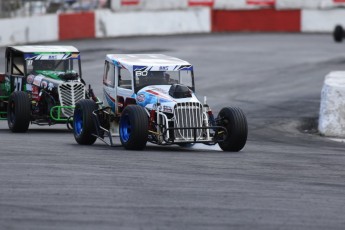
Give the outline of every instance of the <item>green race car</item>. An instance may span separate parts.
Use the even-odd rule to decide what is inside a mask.
[[[80,52],[73,46],[11,46],[6,48],[5,60],[6,62],[6,73],[0,75],[0,116],[1,120],[7,120],[9,128],[12,132],[25,132],[29,129],[29,124],[46,125],[53,125],[59,123],[69,123],[69,119],[73,114],[75,104],[86,97],[85,83],[81,76]]]

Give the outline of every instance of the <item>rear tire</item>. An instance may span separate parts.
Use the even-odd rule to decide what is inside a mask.
[[[7,114],[8,126],[11,131],[15,133],[22,133],[27,132],[31,119],[31,102],[29,96],[26,92],[20,91],[15,91],[10,95],[7,110]]]
[[[144,108],[137,105],[128,105],[122,112],[119,124],[119,128],[120,140],[125,149],[132,150],[143,150],[146,146],[147,141],[148,137],[148,116]]]
[[[220,147],[223,151],[236,152],[240,151],[245,146],[247,138],[248,133],[248,129],[247,122],[245,115],[242,110],[238,108],[226,107],[221,110],[218,116],[218,125],[225,127],[227,131],[227,135],[224,141],[218,143]]]
[[[343,41],[344,35],[344,30],[342,26],[338,25],[337,25],[334,30],[333,35],[334,40],[335,42],[339,42],[339,43]]]
[[[93,116],[92,112],[98,109],[98,108],[97,104],[93,101],[88,99],[84,99],[77,102],[74,112],[73,119],[73,131],[75,139],[76,140],[78,144],[85,145],[91,145],[96,141],[97,137],[91,134],[95,134],[95,126],[92,118]]]

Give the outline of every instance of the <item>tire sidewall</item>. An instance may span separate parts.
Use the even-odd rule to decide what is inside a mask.
[[[7,117],[8,125],[9,129],[13,132],[25,132],[28,130],[31,119],[31,107],[30,103],[31,103],[29,96],[26,92],[22,91],[14,91],[10,96],[7,110],[7,114],[8,118]]]
[[[128,105],[123,111],[121,115],[119,126],[120,139],[121,143],[126,149],[131,150],[143,150],[146,146],[148,135],[148,116],[144,108],[137,105]],[[124,137],[126,126],[128,129],[128,122],[130,126],[130,133],[128,138]]]
[[[238,108],[229,107],[225,107],[219,112],[218,119],[218,125],[222,126],[226,129],[227,133],[224,142],[220,142],[218,143],[220,147],[223,151],[238,152],[244,147],[247,140],[248,130],[247,121],[245,116],[242,110]]]
[[[344,30],[342,26],[338,25],[337,25],[334,30],[333,35],[334,41],[337,42],[342,42],[344,37]]]
[[[73,119],[73,132],[75,139],[79,144],[84,145],[91,145],[95,142],[97,138],[94,134],[95,134],[95,126],[93,120],[93,116],[92,112],[98,108],[96,103],[94,101],[87,99],[83,99],[78,102],[74,110]]]
[[[12,95],[11,95],[9,100],[7,113],[8,119],[7,118],[8,122],[8,126],[10,130],[13,130],[15,122],[16,117],[15,119],[16,110],[15,112],[16,107],[15,103],[13,99]]]

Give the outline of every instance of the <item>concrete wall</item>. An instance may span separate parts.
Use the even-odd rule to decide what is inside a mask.
[[[345,10],[343,9],[321,10],[312,9],[308,10],[303,10],[302,13],[302,20],[301,24],[302,32],[330,32],[334,30],[335,25],[339,24],[345,27]]]
[[[96,11],[96,37],[106,37],[148,35],[178,34],[185,33],[209,33],[211,30],[210,8],[197,8],[195,9],[191,9],[180,11],[176,10],[172,11],[133,12],[127,12],[115,13],[115,14],[108,10],[104,10]]]
[[[129,36],[173,34],[190,33],[201,33],[235,31],[282,32],[332,32],[336,24],[342,24],[345,28],[345,8],[333,8],[345,5],[345,3],[339,3],[334,0],[206,0],[112,0],[114,10],[98,10],[90,12],[50,15],[22,18],[0,19],[0,46],[38,42],[60,40],[102,37]]]
[[[39,16],[23,18],[0,19],[0,28],[1,32],[0,37],[0,46],[4,46],[14,44],[20,44],[36,42],[49,41],[55,41],[59,39],[58,34],[58,20],[56,15],[47,15],[43,16]]]

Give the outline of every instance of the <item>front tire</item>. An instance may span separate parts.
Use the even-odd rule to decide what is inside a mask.
[[[338,25],[337,25],[334,30],[333,35],[334,41],[337,42],[342,42],[344,37],[344,30],[342,26]]]
[[[96,141],[97,137],[92,134],[95,134],[95,127],[94,123],[92,119],[93,115],[92,113],[93,111],[98,109],[98,108],[97,104],[93,101],[88,99],[84,99],[77,102],[74,112],[73,119],[73,131],[75,139],[76,140],[78,144],[85,145],[91,145]]]
[[[128,105],[123,111],[120,119],[119,128],[120,140],[125,149],[132,150],[143,150],[146,146],[147,141],[148,137],[148,116],[144,108],[137,105]]]
[[[15,133],[22,133],[27,132],[31,119],[31,102],[29,96],[26,92],[20,91],[16,91],[11,94],[9,101],[7,109],[7,114],[8,126],[11,131]]]
[[[218,125],[223,126],[227,130],[227,134],[224,141],[218,143],[220,147],[223,151],[233,152],[237,152],[241,150],[245,146],[247,138],[248,133],[248,129],[247,122],[245,115],[242,110],[238,108],[226,107],[221,110],[218,116]]]

